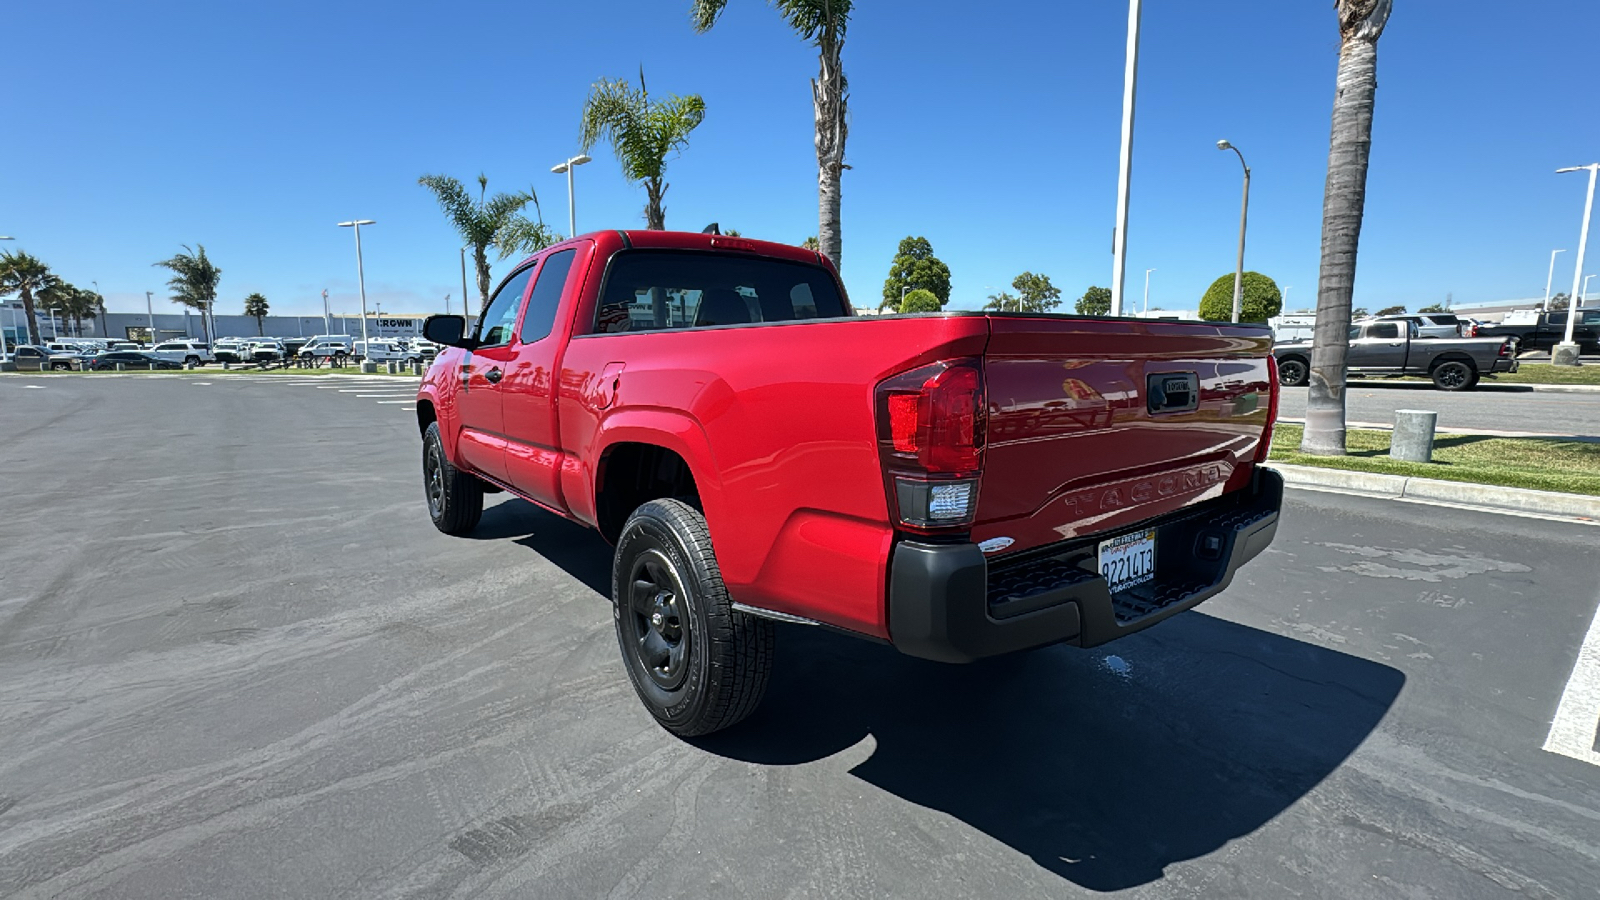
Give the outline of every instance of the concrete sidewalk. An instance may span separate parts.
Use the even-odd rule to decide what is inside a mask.
[[[1502,393],[1523,393],[1534,392],[1600,394],[1600,385],[1535,384],[1517,383],[1498,383],[1486,376],[1471,390]],[[1395,378],[1349,378],[1346,383],[1347,389],[1372,387],[1397,390],[1436,391],[1431,381],[1412,381]]]
[[[1266,464],[1282,474],[1288,486],[1339,491],[1391,499],[1442,504],[1495,512],[1544,515],[1600,525],[1600,497],[1404,476],[1285,464],[1273,462]]]

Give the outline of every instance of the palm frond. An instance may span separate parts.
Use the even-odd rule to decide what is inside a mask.
[[[720,17],[726,7],[726,0],[694,0],[691,4],[690,17],[694,30],[699,33],[703,33],[709,30]]]
[[[474,202],[460,181],[449,176],[423,175],[417,182],[433,192],[442,210],[466,243],[476,246],[486,243],[492,238],[493,228],[481,217],[480,202]],[[480,175],[480,183],[486,190],[486,178]]]
[[[536,222],[520,215],[512,215],[505,221],[497,232],[493,244],[499,251],[499,260],[504,260],[514,255],[525,255],[535,253],[562,240],[562,236],[541,222]]]

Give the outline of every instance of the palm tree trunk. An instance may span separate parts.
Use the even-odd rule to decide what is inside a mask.
[[[37,345],[42,344],[32,292],[27,287],[23,287],[21,292],[29,333],[29,343]]]
[[[819,215],[818,238],[820,249],[838,268],[842,260],[841,205],[841,174],[846,167],[844,155],[847,132],[847,82],[842,69],[842,52],[843,38],[831,21],[818,35],[820,70],[819,77],[811,82],[814,103],[815,145],[818,163]]]
[[[489,291],[491,286],[490,275],[490,268],[486,253],[486,245],[474,244],[474,259],[478,284],[481,296],[480,311],[486,309],[489,301]]]
[[[646,180],[647,194],[647,204],[645,208],[645,217],[647,224],[647,230],[665,230],[663,201],[665,192],[668,186],[659,178],[651,178]]]
[[[1302,452],[1321,455],[1345,455],[1346,432],[1346,380],[1353,287],[1364,206],[1376,85],[1376,46],[1391,10],[1391,0],[1338,0],[1342,40],[1333,111],[1328,174],[1326,179],[1316,322],[1314,331],[1306,421],[1301,448]]]

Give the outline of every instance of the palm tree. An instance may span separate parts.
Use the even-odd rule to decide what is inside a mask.
[[[252,293],[244,299],[244,315],[256,318],[258,325],[258,335],[264,335],[264,329],[263,318],[268,315],[269,307],[267,299],[261,293]]]
[[[35,292],[35,299],[38,306],[51,312],[60,318],[62,325],[69,325],[72,335],[81,335],[83,319],[96,317],[98,295],[94,292],[78,288],[50,274],[46,279],[46,283]]]
[[[820,251],[820,244],[816,236],[809,236],[800,245],[802,248],[813,251]]]
[[[54,277],[49,271],[48,267],[35,257],[20,251],[6,251],[0,254],[0,296],[19,294],[22,300],[29,331],[29,342],[35,344],[41,343],[34,303],[35,293],[49,285]]]
[[[208,324],[208,316],[216,299],[217,289],[222,271],[211,262],[206,255],[203,245],[197,244],[195,251],[183,244],[183,252],[167,260],[156,262],[153,266],[166,268],[175,273],[168,283],[174,302],[199,311],[204,339],[209,342],[211,333]]]
[[[450,176],[424,175],[417,182],[433,192],[446,216],[450,219],[464,242],[472,248],[482,305],[486,306],[491,285],[487,248],[494,247],[500,251],[499,259],[503,260],[515,253],[532,253],[559,241],[561,237],[543,224],[541,215],[536,223],[519,214],[530,202],[539,210],[535,192],[501,193],[492,198],[486,198],[487,175],[479,174],[480,198],[474,202],[460,181]]]
[[[850,167],[843,162],[847,132],[848,83],[842,68],[842,50],[853,0],[769,0],[770,4],[802,38],[818,48],[820,75],[811,81],[815,128],[815,146],[818,163],[819,213],[819,241],[823,252],[837,267],[841,264],[842,242],[840,215],[842,170]],[[713,26],[725,8],[727,0],[691,0],[691,19],[696,31],[703,33]]]
[[[1345,398],[1349,328],[1360,231],[1363,216],[1376,84],[1376,46],[1392,9],[1392,0],[1335,0],[1341,38],[1324,205],[1316,323],[1314,331],[1306,420],[1301,451],[1321,455],[1345,455]]]
[[[648,230],[665,230],[663,200],[668,184],[663,180],[667,155],[686,147],[689,134],[704,120],[704,102],[699,95],[670,95],[663,100],[650,101],[641,66],[639,87],[636,91],[627,81],[602,79],[594,84],[583,108],[580,130],[580,143],[585,154],[600,140],[610,143],[627,180],[645,185],[648,199],[644,211]]]

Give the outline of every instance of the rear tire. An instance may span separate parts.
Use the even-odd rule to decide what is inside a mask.
[[[1305,360],[1298,357],[1290,357],[1280,360],[1278,366],[1280,385],[1287,387],[1294,387],[1305,386],[1309,380],[1309,367]]]
[[[749,716],[762,700],[770,675],[775,633],[771,621],[735,611],[719,570],[703,514],[680,500],[655,500],[642,505],[630,516],[618,538],[613,571],[614,623],[625,666],[638,696],[655,719],[668,731],[681,737],[701,736],[727,728]]]
[[[475,528],[481,518],[483,507],[482,483],[472,476],[459,470],[451,464],[443,447],[441,434],[437,422],[429,423],[423,442],[423,467],[425,494],[431,518],[436,528],[443,533],[455,536],[467,535]]]
[[[192,356],[185,357],[184,366],[192,365],[197,368],[203,365],[203,361],[197,356]]]
[[[1474,365],[1463,360],[1449,359],[1436,364],[1430,374],[1436,388],[1446,391],[1461,391],[1470,389],[1478,383],[1479,375]]]

